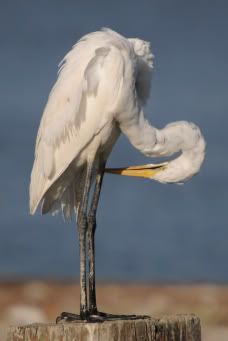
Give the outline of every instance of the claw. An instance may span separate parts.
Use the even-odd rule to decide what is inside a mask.
[[[62,319],[62,317],[61,316],[57,316],[56,321],[55,321],[57,325]]]
[[[73,313],[63,312],[56,318],[56,324],[57,324],[62,321],[70,322],[75,321],[83,321],[84,319],[79,315]]]

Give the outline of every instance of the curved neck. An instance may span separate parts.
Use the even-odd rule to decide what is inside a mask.
[[[199,129],[195,124],[185,121],[176,122],[169,124],[162,129],[158,129],[152,126],[144,117],[142,111],[138,117],[139,118],[134,118],[125,125],[120,125],[121,129],[127,136],[132,144],[144,154],[150,157],[167,157],[179,151],[182,152],[180,156],[169,162],[167,168],[162,172],[156,175],[155,179],[161,182],[183,182],[190,178],[198,172],[204,159],[205,149],[205,141]]]

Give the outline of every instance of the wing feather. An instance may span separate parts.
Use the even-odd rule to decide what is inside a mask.
[[[106,29],[106,30],[93,33],[82,38],[65,57],[60,66],[60,70],[58,78],[49,96],[48,101],[43,114],[38,132],[35,150],[35,158],[31,176],[30,191],[30,212],[33,214],[46,192],[67,168],[74,159],[80,156],[81,151],[92,141],[93,137],[99,133],[105,125],[113,119],[113,114],[124,100],[121,97],[121,90],[124,85],[124,80],[126,65],[126,56],[132,52],[131,45],[126,39],[115,32]]]
[[[101,77],[100,77],[103,70],[103,67],[105,58],[108,54],[110,52],[110,48],[104,47],[100,47],[102,48],[97,48],[95,51],[95,55],[90,61],[87,66],[85,70],[84,77],[84,84],[83,88],[84,92],[88,92],[86,93],[90,95],[92,94],[96,94],[99,83]]]

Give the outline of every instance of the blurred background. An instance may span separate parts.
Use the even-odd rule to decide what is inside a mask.
[[[151,98],[145,110],[150,121],[157,127],[162,127],[169,122],[182,119],[193,121],[201,127],[207,141],[207,154],[205,163],[199,175],[183,186],[163,185],[151,181],[106,175],[99,206],[96,245],[97,279],[104,282],[138,283],[139,287],[148,282],[152,291],[155,284],[161,283],[166,291],[164,284],[177,284],[190,289],[187,283],[199,283],[212,290],[206,297],[214,297],[215,290],[223,289],[221,302],[225,302],[228,277],[227,179],[228,163],[226,147],[228,118],[227,113],[228,66],[227,25],[228,5],[225,0],[161,1],[112,1],[37,1],[25,0],[21,1],[1,0],[0,5],[0,132],[1,184],[0,207],[1,216],[0,229],[0,276],[4,298],[8,289],[11,298],[13,287],[17,291],[16,282],[21,281],[27,285],[29,280],[39,280],[39,285],[45,281],[77,281],[79,270],[78,243],[75,223],[64,222],[61,216],[42,216],[39,212],[33,217],[28,214],[28,190],[33,159],[35,138],[44,106],[56,78],[58,64],[69,49],[82,35],[105,26],[117,31],[127,37],[136,37],[150,41],[155,59]],[[123,135],[115,147],[109,161],[109,167],[151,162],[132,147]]]

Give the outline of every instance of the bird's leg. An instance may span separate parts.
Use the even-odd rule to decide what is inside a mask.
[[[103,177],[104,173],[105,165],[102,165],[102,167],[99,173],[97,174],[95,188],[88,217],[87,239],[88,243],[88,248],[89,270],[89,313],[92,314],[97,314],[96,296],[95,275],[95,244],[94,240],[96,228],[96,214],[100,195],[102,184]]]
[[[91,183],[92,175],[92,163],[88,162],[87,166],[85,183],[84,188],[82,200],[78,213],[78,225],[79,235],[80,257],[80,315],[82,319],[86,319],[88,314],[87,297],[86,274],[86,236],[88,224],[87,221],[87,209],[89,196],[89,192]]]
[[[88,224],[87,221],[87,209],[90,189],[92,177],[92,161],[87,163],[86,175],[83,192],[82,199],[78,211],[78,217],[77,222],[79,234],[80,258],[80,315],[75,314],[66,312],[63,312],[56,320],[56,324],[62,320],[68,321],[81,320],[88,320],[89,316],[87,301],[87,296],[86,273],[86,237]]]

